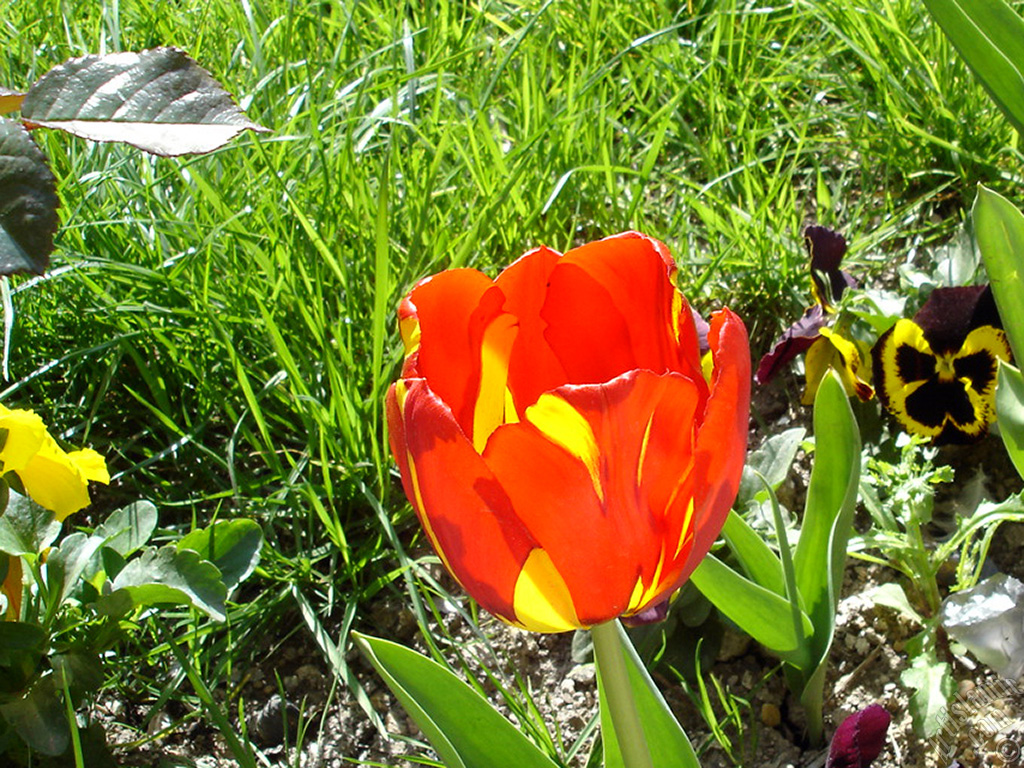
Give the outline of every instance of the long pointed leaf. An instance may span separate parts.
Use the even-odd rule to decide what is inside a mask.
[[[805,640],[796,636],[791,616],[791,606],[789,600],[747,579],[734,571],[713,555],[707,555],[691,576],[691,581],[721,612],[757,641],[786,659],[796,661],[794,654],[804,645]],[[805,637],[810,636],[813,630],[810,618],[803,614]]]
[[[1002,362],[999,367],[996,395],[996,410],[1000,433],[1011,459],[1019,474],[1024,478],[1024,377],[1019,369]]]
[[[617,625],[634,699],[654,768],[700,768],[700,764],[686,734],[675,718],[622,627]],[[624,768],[624,761],[609,718],[605,692],[598,674],[601,717],[601,731],[605,757],[604,768]]]
[[[1024,70],[1024,21],[1004,0],[925,0],[925,5],[983,86],[1018,131],[1024,134]]]
[[[976,237],[985,267],[991,282],[992,289],[1003,326],[1006,331],[1015,359],[1019,366],[1024,360],[1024,216],[1011,202],[980,184],[979,189],[972,213]]]
[[[448,768],[556,768],[556,764],[467,684],[436,662],[396,643],[352,632],[352,638],[423,732]]]

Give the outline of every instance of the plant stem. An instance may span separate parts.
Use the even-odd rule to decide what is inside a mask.
[[[625,768],[653,768],[653,763],[635,704],[621,641],[618,620],[594,626],[591,630],[597,667],[605,693],[611,722],[622,756]]]

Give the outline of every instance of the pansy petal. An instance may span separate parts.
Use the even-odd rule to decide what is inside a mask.
[[[89,505],[88,481],[77,467],[48,434],[40,448],[24,467],[16,471],[28,496],[41,506],[54,512],[59,521]]]
[[[9,409],[0,404],[0,429],[6,430],[6,436],[0,450],[0,472],[17,471],[25,466],[38,451],[48,436],[45,424],[40,416],[32,411],[19,409]]]
[[[422,379],[400,382],[389,390],[387,407],[391,447],[399,463],[406,492],[428,536],[442,560],[467,591],[487,610],[510,621],[514,621],[513,598],[520,571],[536,544],[516,517],[508,498],[455,420],[450,410]]]
[[[784,332],[774,343],[771,351],[761,358],[754,380],[761,385],[768,383],[782,367],[810,348],[820,336],[820,332],[826,323],[826,316],[821,306],[816,304],[807,310],[801,318]]]

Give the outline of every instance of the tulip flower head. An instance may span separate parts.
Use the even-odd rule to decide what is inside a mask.
[[[707,335],[712,361],[710,378],[702,374],[700,344],[691,308],[671,282],[674,265],[664,244],[631,231],[582,246],[562,255],[543,246],[527,253],[493,280],[473,269],[448,270],[418,283],[401,303],[398,320],[407,352],[401,377],[387,395],[389,440],[406,492],[435,550],[453,576],[487,611],[516,626],[546,633],[587,627],[657,608],[685,581],[715,540],[735,498],[745,455],[749,402],[750,360],[746,330],[737,316],[725,309],[713,315]]]

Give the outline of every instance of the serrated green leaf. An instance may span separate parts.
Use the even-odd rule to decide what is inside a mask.
[[[227,592],[217,567],[191,550],[179,550],[172,544],[157,549],[152,547],[126,565],[112,582],[113,595],[119,593],[128,595],[135,607],[165,603],[191,605],[218,621],[225,621],[225,603]]]
[[[139,501],[113,511],[93,532],[93,536],[101,540],[104,546],[126,558],[144,546],[156,528],[158,517],[157,508],[149,501]]]
[[[70,743],[70,734],[63,705],[52,675],[48,675],[37,679],[30,689],[20,698],[0,704],[0,713],[7,722],[31,748],[45,755],[57,756],[64,753]]]
[[[182,538],[177,545],[179,550],[190,549],[199,553],[201,557],[214,563],[221,572],[223,582],[229,592],[239,583],[250,575],[259,562],[263,538],[262,530],[255,521],[247,519],[220,520],[206,528],[193,531]]]
[[[700,763],[684,731],[674,716],[622,627],[616,622],[634,701],[654,768],[700,768]],[[598,673],[601,720],[601,734],[605,757],[604,768],[624,768],[625,764],[615,732],[608,715],[609,709],[605,690]]]
[[[979,184],[978,194],[972,211],[975,233],[992,289],[1003,327],[1007,335],[1014,357],[1019,365],[1024,359],[1024,215],[1007,199]]]
[[[883,605],[896,611],[904,617],[919,624],[923,624],[927,622],[910,603],[902,587],[895,583],[885,583],[877,586],[864,592],[864,597],[869,599],[877,605]]]
[[[1020,476],[1024,479],[1024,377],[1019,369],[1002,362],[999,367],[996,394],[996,412],[999,431],[1010,457]]]
[[[927,739],[936,735],[942,729],[942,714],[946,711],[949,700],[956,690],[956,684],[947,663],[938,661],[933,649],[913,658],[911,667],[901,672],[901,683],[914,690],[910,702],[910,708],[915,731],[922,737]]]
[[[44,508],[29,498],[11,490],[6,509],[0,515],[0,551],[13,555],[38,554],[51,544],[59,534],[62,525],[56,520],[53,512]]]
[[[131,52],[86,56],[69,60],[49,71],[30,87],[21,106],[22,118],[36,125],[63,130],[89,140],[125,142],[150,153],[167,156],[211,152],[246,130],[263,132],[267,129],[248,119],[214,78],[181,50],[174,48],[158,48],[137,53]]]
[[[771,488],[776,489],[782,484],[788,475],[806,432],[803,428],[798,427],[786,430],[770,437],[756,450],[750,453],[744,468],[737,505],[741,506],[764,488],[763,483],[757,475],[761,475]]]
[[[352,632],[354,641],[428,739],[447,768],[556,768],[556,764],[467,684],[436,662],[396,643]]]
[[[57,212],[59,205],[55,180],[46,159],[22,124],[0,117],[0,275],[23,273],[43,274],[49,262],[49,257],[53,249],[53,237],[59,223]]]

